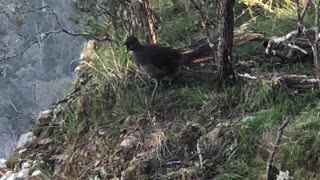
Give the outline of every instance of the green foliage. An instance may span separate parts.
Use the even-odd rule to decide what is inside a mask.
[[[320,140],[319,136],[320,122],[319,114],[320,106],[318,102],[315,106],[310,105],[305,108],[300,115],[296,118],[295,122],[288,129],[286,135],[291,137],[289,141],[285,145],[282,149],[282,159],[283,169],[288,170],[291,172],[296,172],[294,177],[300,179],[302,178],[307,179],[316,177],[320,177],[320,172],[318,167],[320,166],[320,162],[318,157],[320,156]]]
[[[161,23],[161,29],[159,34],[161,41],[165,42],[171,45],[176,47],[183,46],[187,45],[196,40],[199,40],[201,29],[202,27],[198,24],[200,23],[199,18],[196,11],[186,4],[189,4],[185,2],[184,10],[179,12],[175,12],[177,11],[169,0],[159,1],[159,4],[155,2],[155,12],[160,16],[162,21],[166,23]]]
[[[199,39],[199,35],[195,36],[196,32],[200,30],[198,28],[196,23],[198,22],[196,19],[196,15],[194,11],[186,11],[180,14],[179,14],[172,19],[169,19],[163,26],[160,35],[161,39],[166,42],[173,45],[174,46],[180,45],[191,44],[191,42],[196,40],[197,36]],[[188,21],[185,20],[188,19]]]
[[[51,169],[48,167],[49,166],[43,163],[39,163],[37,164],[33,167],[32,168],[29,172],[30,177],[31,176],[33,172],[37,170],[41,172],[40,176],[43,180],[47,180],[51,179],[53,173]]]
[[[235,47],[233,51],[234,55],[234,59],[239,61],[240,60],[248,61],[249,60],[253,60],[257,63],[253,56],[259,54],[261,54],[261,56],[263,56],[263,55],[260,53],[265,51],[265,49],[262,44],[261,42],[250,42],[252,43],[245,44],[239,47],[236,48]]]
[[[96,86],[95,95],[95,101],[90,108],[90,122],[93,126],[107,129],[111,139],[119,136],[122,130],[126,129],[130,125],[134,125],[138,124],[140,120],[144,118],[147,106],[146,100],[149,89],[143,84],[145,84],[138,76],[134,76],[135,72],[132,62],[129,60],[130,56],[123,47],[115,45],[102,50],[91,66],[94,75],[100,83]]]
[[[91,66],[94,74],[100,79],[100,78],[104,78],[108,81],[107,82],[111,81],[114,83],[118,82],[122,82],[127,83],[128,78],[129,74],[135,72],[133,63],[130,61],[130,57],[124,46],[120,46],[113,44],[109,47],[106,47],[100,50],[99,54],[94,60],[94,62],[92,66]]]
[[[66,138],[66,140],[70,140],[71,136],[75,134],[76,134],[77,126],[78,128],[79,122],[77,118],[76,119],[75,111],[71,108],[69,109],[67,109],[65,113],[66,113],[62,120],[61,128],[63,133]]]
[[[273,91],[273,89],[271,85],[266,83],[267,82],[262,81],[261,83],[260,90],[258,90],[258,91],[254,99],[255,99],[253,104],[258,104],[260,105],[264,103],[268,103],[270,99],[270,96]]]
[[[200,85],[196,87],[186,87],[181,89],[181,94],[183,98],[187,98],[187,103],[188,107],[192,107],[199,108],[208,101],[211,95],[212,95],[210,89],[205,85]]]
[[[245,13],[239,21],[242,22],[250,22],[251,29],[255,32],[260,32],[265,33],[266,36],[283,35],[296,29],[296,13],[294,1],[274,1],[264,2],[253,0],[241,0],[236,7],[244,9],[244,4],[247,9],[249,13]],[[314,23],[314,9],[312,8],[307,11],[307,12],[304,18],[304,23],[305,27],[311,27]],[[272,4],[269,2],[273,2]]]
[[[285,88],[274,86],[269,82],[262,80],[250,83],[240,82],[218,91],[211,83],[203,81],[191,80],[188,86],[179,87],[172,85],[168,88],[162,88],[158,95],[157,104],[152,107],[154,111],[160,114],[161,118],[156,119],[163,124],[170,124],[170,128],[166,126],[166,144],[160,148],[166,149],[160,155],[170,160],[178,157],[184,159],[190,152],[194,153],[197,140],[206,132],[210,132],[218,123],[223,124],[235,132],[236,146],[232,153],[226,153],[222,159],[222,165],[218,171],[211,173],[216,175],[214,179],[256,179],[265,172],[265,166],[253,164],[253,160],[257,155],[263,133],[268,132],[275,132],[282,122],[289,117],[295,118],[306,105],[319,100],[315,94],[298,94]],[[94,94],[94,102],[89,108],[90,126],[94,129],[103,129],[107,131],[109,142],[115,142],[124,132],[146,126],[149,114],[147,104],[147,99],[151,93],[153,84],[140,77],[135,70],[134,64],[130,61],[131,57],[122,46],[112,44],[100,51],[91,66],[94,77],[97,83]],[[199,24],[199,18],[195,10],[186,5],[184,10],[177,12],[170,1],[157,1],[155,12],[161,17],[160,40],[176,47],[190,45],[192,41],[204,35]],[[281,35],[292,30],[295,24],[287,19],[293,17],[291,8],[277,9],[277,15],[269,13],[263,14],[261,10],[256,11],[251,9],[251,16],[245,14],[243,22],[250,22],[250,29],[256,32],[264,32],[267,36],[276,35]],[[192,178],[203,173],[203,177],[212,176],[206,171],[216,165],[209,165],[202,169],[198,169],[194,160],[190,158],[186,167],[177,168],[180,171],[173,171],[174,168],[161,169],[161,176],[171,178]],[[288,169],[301,169],[303,162],[310,159],[301,158],[305,153],[304,144],[311,141],[306,141],[288,147],[284,152],[298,157],[288,160]],[[251,43],[235,50],[235,56],[244,61],[248,58],[253,61],[252,55],[266,58],[260,54],[265,51],[260,43]],[[142,173],[140,169],[146,165],[142,165],[129,167],[127,170],[135,176],[140,177],[146,177],[147,173]],[[267,71],[275,67],[265,62],[261,67],[257,67],[257,71]],[[308,70],[298,66],[284,68],[291,68],[292,72],[304,72]],[[156,166],[161,161],[153,156],[152,157],[152,165]],[[313,144],[318,144],[320,140],[310,137]],[[312,122],[310,127],[318,127]],[[319,150],[314,150],[311,154],[316,154]],[[204,147],[211,147],[209,143]],[[306,123],[305,128],[309,128]]]
[[[301,74],[308,75],[310,76],[315,75],[315,71],[313,67],[314,66],[313,64],[299,63],[292,63],[294,64],[289,64],[285,66],[282,69],[281,67],[281,71],[287,72],[289,74]]]
[[[154,168],[159,164],[177,162],[177,166],[173,163],[167,167],[158,167],[159,176],[175,179],[195,179],[200,176],[218,179],[257,179],[265,170],[265,166],[255,165],[253,161],[261,144],[262,134],[268,132],[275,132],[282,122],[289,117],[300,123],[290,128],[288,133],[296,143],[288,143],[281,153],[284,167],[292,171],[300,170],[301,174],[319,173],[317,169],[311,169],[319,166],[319,160],[313,157],[319,157],[320,149],[320,141],[318,137],[319,123],[319,106],[303,109],[309,104],[314,104],[319,102],[318,94],[292,91],[283,87],[272,85],[269,81],[261,80],[250,82],[238,82],[219,91],[212,82],[193,79],[181,87],[177,85],[162,86],[155,105],[150,109],[147,105],[147,99],[151,94],[153,83],[149,80],[139,75],[136,71],[130,55],[122,45],[117,45],[112,43],[103,48],[92,61],[92,63],[87,63],[91,68],[92,78],[88,95],[91,99],[89,105],[86,109],[88,113],[88,125],[92,131],[99,129],[106,131],[108,147],[121,142],[116,142],[127,132],[141,130],[150,124],[150,119],[155,120],[159,129],[163,131],[165,138],[155,149],[156,153],[149,156],[139,164],[130,165],[127,169],[128,174],[138,178],[145,178],[153,172],[143,172],[146,166]],[[161,41],[175,46],[190,45],[192,41],[203,35],[196,11],[185,3],[184,10],[176,12],[170,0],[158,1],[154,11],[162,17],[160,36]],[[251,18],[247,13],[244,18],[251,22],[251,30],[263,32],[268,36],[279,35],[292,30],[296,23],[287,20],[293,16],[291,7],[289,5],[281,9],[278,6],[274,13],[266,13],[264,9],[251,9]],[[233,134],[226,145],[212,142],[219,142],[216,137],[198,146],[197,141],[207,132],[211,132],[218,124],[226,129],[223,138],[227,138],[229,134]],[[63,132],[69,137],[77,132],[79,122],[71,108],[65,115],[62,122]],[[251,57],[251,53],[262,58],[263,48],[258,43],[253,43],[236,50],[235,57],[241,57],[242,62]],[[88,34],[95,34],[103,32],[108,26],[102,25],[93,19],[89,19],[86,25]],[[203,151],[203,156],[210,156],[202,168],[199,168],[199,163],[197,151],[199,147]],[[253,68],[256,72],[274,70],[274,66],[264,62],[263,67]],[[221,159],[216,165],[213,159],[217,155],[213,149],[217,146],[226,151],[219,154]],[[291,68],[292,72],[304,72],[308,70],[298,66]],[[120,34],[128,34],[129,32],[121,30]],[[123,169],[125,165],[119,164],[119,169]],[[121,41],[123,37],[117,37],[116,41]],[[111,27],[109,32],[114,30],[115,24]],[[307,116],[301,111],[312,114]],[[118,23],[117,19],[111,23]],[[227,147],[228,143],[234,144]]]
[[[257,149],[257,146],[261,137],[262,132],[269,131],[277,127],[281,124],[283,120],[289,116],[293,116],[299,113],[304,106],[318,100],[318,98],[314,99],[317,96],[311,93],[304,96],[298,97],[283,94],[277,97],[278,98],[268,103],[268,102],[261,101],[270,105],[264,107],[268,109],[262,109],[258,111],[250,116],[244,118],[240,126],[239,137],[240,146],[239,147],[239,153],[245,155],[245,159],[253,158]],[[279,95],[279,92],[273,94],[271,97],[273,97],[277,94]],[[266,97],[265,95],[261,97]],[[260,91],[259,90],[258,95]]]
[[[97,36],[101,34],[106,33],[104,31],[109,28],[108,27],[108,26],[104,24],[103,24],[92,17],[88,17],[81,25],[83,26],[82,29],[84,32],[90,36]]]
[[[253,167],[249,166],[246,162],[240,160],[238,161],[232,162],[229,164],[227,164],[219,169],[220,172],[219,173],[215,179],[220,180],[234,180],[243,179],[250,180],[254,180],[258,179],[259,175],[261,175],[262,172],[265,171],[265,167],[263,166],[257,167]]]
[[[295,26],[295,22],[293,21],[289,21],[273,17],[274,16],[258,16],[251,25],[252,29],[256,32],[261,32],[266,34],[266,36],[271,36],[276,34],[279,35],[283,35],[293,30]]]
[[[280,109],[276,108],[271,109],[259,112],[253,115],[254,116],[245,117],[242,121],[239,132],[239,145],[237,150],[237,154],[241,157],[238,158],[243,160],[249,162],[256,156],[256,153],[258,149],[259,141],[261,138],[262,132],[263,132],[270,129],[275,127],[280,124],[283,118],[283,115]]]

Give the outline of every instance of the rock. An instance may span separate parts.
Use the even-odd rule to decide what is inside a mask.
[[[32,167],[33,162],[23,162],[21,166],[21,170],[17,172],[9,171],[10,170],[5,171],[5,173],[0,179],[1,180],[14,180],[18,179],[22,178],[20,179],[25,179],[29,177],[29,171]]]
[[[24,147],[26,144],[31,142],[34,138],[33,133],[31,132],[26,133],[21,135],[19,140],[17,144],[17,149]]]
[[[288,170],[286,172],[280,171],[278,176],[277,174],[277,180],[289,180],[293,179],[293,178],[289,176],[289,171]]]
[[[11,171],[9,171],[5,174],[4,175],[0,180],[15,180],[19,178],[24,178],[28,177],[29,169],[28,167],[27,169],[23,169],[16,173],[15,173]]]
[[[6,160],[4,159],[0,159],[0,168],[5,168],[5,164]]]
[[[37,176],[42,174],[43,173],[39,170],[37,170],[33,172],[31,176]]]
[[[8,172],[1,177],[0,180],[14,180],[15,178],[15,176],[13,172],[10,171]]]
[[[130,148],[137,144],[138,140],[138,138],[134,136],[131,135],[127,137],[120,143],[120,147],[126,148]]]
[[[80,65],[76,67],[74,71],[74,72],[78,73],[81,69]]]
[[[16,172],[16,178],[22,178],[27,177],[29,172],[29,168],[25,169],[20,170],[17,174]]]
[[[39,117],[37,118],[42,119],[46,119],[50,117],[52,112],[50,111],[52,110],[46,110],[44,111],[43,111],[39,113]]]
[[[22,165],[22,169],[27,169],[31,167],[31,164],[28,162],[24,162]]]

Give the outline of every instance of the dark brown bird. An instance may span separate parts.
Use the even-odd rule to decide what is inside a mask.
[[[126,47],[128,51],[133,51],[133,59],[137,66],[139,70],[146,74],[154,80],[155,86],[151,97],[150,104],[151,104],[158,89],[159,83],[161,79],[167,76],[172,76],[179,72],[179,70],[182,65],[186,65],[190,63],[194,59],[189,55],[187,56],[181,53],[177,50],[172,48],[154,44],[141,44],[137,38],[133,36],[129,36],[125,42]]]

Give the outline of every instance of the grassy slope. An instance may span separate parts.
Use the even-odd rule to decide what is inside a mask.
[[[265,173],[268,151],[275,140],[277,129],[285,119],[291,118],[290,123],[285,132],[285,142],[277,156],[277,162],[283,171],[288,170],[298,179],[309,179],[319,177],[320,156],[319,119],[320,98],[318,92],[301,92],[279,87],[272,87],[267,81],[239,82],[221,91],[217,90],[211,74],[200,72],[189,72],[180,79],[183,83],[175,83],[171,85],[164,83],[151,110],[147,110],[147,100],[150,96],[153,86],[152,81],[136,74],[134,65],[129,61],[130,57],[123,47],[114,46],[103,49],[97,53],[99,58],[94,58],[88,72],[81,79],[90,79],[77,94],[75,100],[64,107],[62,113],[54,113],[50,127],[41,121],[38,125],[38,140],[52,139],[48,148],[33,146],[36,151],[52,154],[65,154],[66,160],[56,162],[54,169],[40,167],[51,173],[63,174],[67,177],[97,177],[109,179],[125,172],[128,179],[153,179],[157,178],[172,179],[234,179],[256,179]],[[187,7],[183,12],[175,13],[171,4],[167,1],[163,1],[156,9],[164,22],[160,36],[162,41],[178,47],[188,44],[204,34],[197,27],[197,16]],[[269,62],[269,57],[262,55],[263,50],[260,44],[252,43],[235,50],[235,62],[268,58],[255,64],[253,68],[258,72],[276,71],[312,73],[310,67],[300,64],[278,67]],[[295,23],[269,15],[262,17],[258,15],[251,25],[255,31],[266,31],[268,35],[281,34],[290,29]],[[125,140],[136,138],[140,142],[127,149],[120,144]],[[244,22],[253,19],[248,14],[240,20]],[[202,153],[202,162],[197,151]],[[62,136],[55,136],[58,132]]]

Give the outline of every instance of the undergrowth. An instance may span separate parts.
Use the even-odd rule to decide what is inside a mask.
[[[164,82],[161,86],[154,106],[148,108],[148,101],[152,93],[153,85],[151,80],[139,74],[131,60],[131,54],[127,52],[123,46],[112,44],[102,48],[89,66],[92,75],[91,84],[93,88],[86,92],[91,99],[86,108],[87,114],[86,120],[90,129],[90,136],[94,136],[97,131],[105,132],[108,150],[104,155],[109,164],[105,165],[110,172],[115,165],[119,171],[129,168],[133,178],[194,179],[256,179],[261,175],[265,174],[266,160],[257,164],[257,158],[263,145],[263,136],[268,133],[274,136],[277,129],[286,119],[290,117],[290,125],[285,133],[289,138],[281,148],[279,155],[283,171],[288,170],[300,179],[307,177],[319,177],[319,156],[320,152],[319,125],[319,93],[294,90],[290,90],[284,85],[274,85],[263,79],[247,82],[239,81],[234,84],[223,89],[218,89],[213,81],[214,73],[200,79],[183,77],[184,83],[171,84]],[[190,6],[186,4],[183,11],[175,11],[170,1],[158,1],[155,11],[160,14],[164,22],[160,34],[161,41],[172,45],[179,46],[190,45],[193,40],[205,35],[201,31],[194,10],[190,11]],[[147,158],[134,165],[130,166],[130,161],[112,165],[109,161],[115,153],[117,146],[127,132],[137,132],[141,133],[152,131],[155,126],[160,129],[165,138]],[[275,9],[264,6],[263,10],[255,8],[249,10],[242,21],[251,23],[251,30],[264,32],[268,35],[280,35],[292,29],[296,24],[286,19],[294,16],[290,4],[281,9],[278,5]],[[252,70],[258,73],[268,71],[286,71],[294,73],[300,73],[311,72],[310,67],[303,64],[297,64],[280,68],[271,63],[262,53],[263,49],[254,43],[238,48],[234,54],[237,63],[253,61]],[[65,114],[62,125],[63,132],[67,140],[79,131],[78,117],[73,114],[74,109]],[[203,151],[204,162],[200,162],[199,149]],[[278,13],[283,14],[282,18],[278,17]],[[271,138],[268,144],[273,143]],[[136,149],[142,148],[138,145]]]
[[[300,93],[281,87],[274,87],[266,81],[261,80],[253,83],[239,82],[220,91],[210,84],[193,81],[184,86],[171,86],[162,88],[158,95],[164,98],[158,99],[157,103],[154,107],[154,110],[166,117],[173,113],[176,119],[183,119],[183,124],[181,121],[171,122],[180,124],[175,128],[173,127],[167,130],[167,143],[172,155],[179,157],[184,150],[188,145],[182,140],[186,138],[183,134],[187,132],[196,136],[188,136],[190,143],[198,138],[207,134],[216,128],[217,125],[221,123],[237,132],[237,145],[232,153],[227,153],[224,161],[229,158],[227,163],[222,165],[217,172],[217,179],[239,179],[244,178],[255,179],[265,171],[265,164],[256,165],[253,163],[259,149],[263,133],[268,132],[275,132],[284,120],[289,117],[295,119],[302,111],[306,111],[305,106],[311,103],[315,103],[319,101],[317,93]],[[114,51],[113,56],[107,56],[108,52],[99,57],[92,66],[93,71],[100,83],[97,87],[95,92],[96,100],[94,105],[90,109],[90,120],[96,128],[108,129],[109,138],[113,138],[117,139],[124,131],[148,124],[148,119],[147,100],[151,93],[153,84],[143,77],[139,77],[134,70],[133,65],[129,60],[130,56],[120,47],[115,47],[111,50]],[[194,170],[195,166],[189,166],[191,174],[182,176],[191,177],[199,176]],[[159,120],[164,123],[173,119],[163,119]],[[203,177],[213,177],[210,173]],[[169,176],[178,177],[177,173]],[[114,68],[107,69],[106,66]]]

